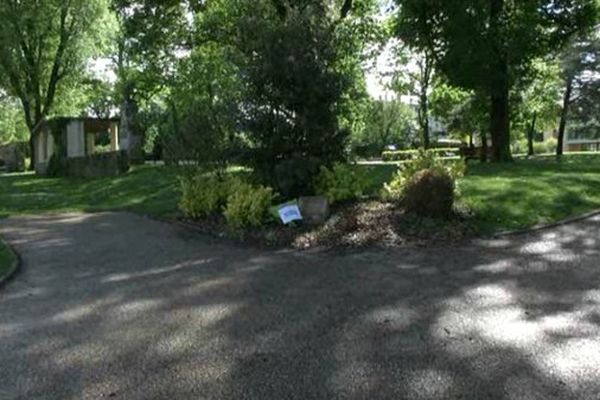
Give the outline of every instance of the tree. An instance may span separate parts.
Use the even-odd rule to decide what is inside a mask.
[[[487,98],[474,91],[470,91],[455,87],[440,79],[434,87],[430,97],[431,111],[432,116],[444,122],[448,129],[451,136],[459,139],[468,141],[470,148],[475,148],[475,138],[478,136],[482,147],[481,157],[482,161],[486,161],[488,153],[486,132],[488,128],[487,124],[489,119],[489,110]]]
[[[168,107],[172,109],[175,105],[169,101],[169,91],[172,87],[177,73],[177,67],[180,59],[189,53],[193,45],[192,24],[194,16],[203,9],[203,2],[179,0],[112,0],[112,7],[116,14],[119,24],[119,29],[115,39],[116,50],[113,61],[115,65],[118,79],[117,86],[117,100],[120,104],[121,130],[124,136],[128,138],[130,158],[135,162],[142,162],[144,158],[143,149],[146,128],[138,113],[145,104],[156,104],[153,98],[159,95],[167,99]]]
[[[342,116],[347,109],[347,100],[353,96],[360,57],[367,43],[364,35],[363,14],[375,13],[374,1],[360,1],[328,2],[323,0],[283,1],[238,1],[237,12],[235,46],[239,53],[239,67],[244,87],[242,115],[243,129],[247,132],[252,148],[249,162],[260,179],[272,185],[284,195],[290,197],[310,193],[315,176],[322,165],[329,165],[344,158],[349,131],[342,126]],[[367,16],[365,26],[371,20]]]
[[[380,156],[385,147],[389,145],[395,145],[403,147],[408,147],[418,140],[417,136],[417,129],[414,123],[416,119],[414,111],[410,106],[404,104],[398,100],[395,99],[391,100],[371,100],[367,112],[364,129],[356,135],[354,148],[359,155],[369,157],[376,156]]]
[[[564,83],[563,98],[558,131],[558,142],[556,151],[557,157],[562,157],[565,135],[571,107],[576,103],[577,117],[581,122],[596,117],[593,111],[597,111],[596,104],[598,97],[599,80],[597,75],[600,71],[600,41],[597,31],[589,34],[574,38],[562,54],[562,78]]]
[[[3,22],[0,26],[0,74],[4,76],[5,90],[11,95],[20,100],[29,134],[31,154],[31,169],[35,164],[34,141],[44,119],[51,114],[56,103],[57,94],[61,92],[62,86],[78,71],[84,68],[84,62],[101,48],[98,34],[103,27],[103,18],[108,7],[104,0],[7,0],[0,3],[0,18]]]
[[[534,147],[533,145],[535,133],[538,128],[543,129],[551,128],[557,119],[560,108],[559,105],[560,69],[556,62],[553,61],[551,57],[544,57],[533,61],[528,73],[515,86],[515,108],[513,122],[514,126],[520,127],[524,130],[528,145],[528,156],[534,156]]]
[[[398,60],[399,68],[395,71],[392,82],[392,89],[400,95],[409,95],[417,99],[417,119],[421,135],[421,142],[424,149],[430,148],[430,129],[429,125],[430,115],[430,106],[429,97],[435,77],[434,62],[434,58],[429,50],[417,51],[412,51],[403,46],[399,46],[396,50]]]
[[[7,143],[24,141],[27,140],[28,131],[24,121],[22,112],[20,108],[19,100],[2,94],[0,94],[0,145]]]
[[[510,161],[512,157],[510,151],[510,106],[509,93],[516,80],[530,65],[532,59],[545,55],[553,49],[563,46],[570,37],[594,24],[597,17],[597,0],[535,0],[527,1],[487,0],[468,0],[457,2],[442,0],[395,0],[398,6],[396,33],[405,42],[414,48],[431,51],[437,68],[454,85],[481,93],[490,99],[490,130],[492,141],[494,161]]]

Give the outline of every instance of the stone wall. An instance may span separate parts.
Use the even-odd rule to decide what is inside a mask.
[[[82,177],[91,178],[117,176],[126,172],[129,170],[129,161],[126,151],[101,153],[83,157],[66,158],[66,176]]]
[[[25,158],[24,153],[20,145],[16,143],[11,144],[0,146],[0,168],[8,172],[20,172],[25,170]]]

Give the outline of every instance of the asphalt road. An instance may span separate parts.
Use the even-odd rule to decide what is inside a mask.
[[[0,292],[0,399],[287,399],[600,399],[600,217],[596,217],[559,228],[528,235],[470,243],[463,246],[351,252],[265,252],[216,242],[178,227],[129,214],[109,213],[101,214],[10,218],[0,221],[0,233],[23,255],[23,272]]]

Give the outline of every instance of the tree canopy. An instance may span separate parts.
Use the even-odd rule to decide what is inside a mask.
[[[471,0],[456,2],[441,0],[396,0],[398,7],[396,22],[396,32],[401,39],[415,48],[431,51],[436,61],[436,66],[454,85],[483,93],[490,98],[490,128],[493,144],[493,156],[496,161],[510,160],[510,136],[509,91],[517,80],[531,64],[532,60],[562,46],[575,34],[592,27],[596,20],[598,4],[596,0],[545,0],[519,1],[497,0]]]
[[[19,99],[23,108],[25,122],[30,132],[32,149],[33,139],[41,121],[51,113],[56,103],[57,95],[70,78],[81,71],[88,60],[96,55],[103,47],[101,34],[109,7],[105,0],[47,0],[43,1],[29,0],[16,1],[10,0],[0,3],[0,18],[4,22],[0,27],[0,72],[4,88],[7,93]],[[32,160],[36,156],[32,150]]]

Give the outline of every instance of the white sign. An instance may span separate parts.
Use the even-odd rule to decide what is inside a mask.
[[[302,220],[302,216],[298,205],[288,205],[283,207],[278,210],[279,215],[283,223],[287,224],[294,221]]]

